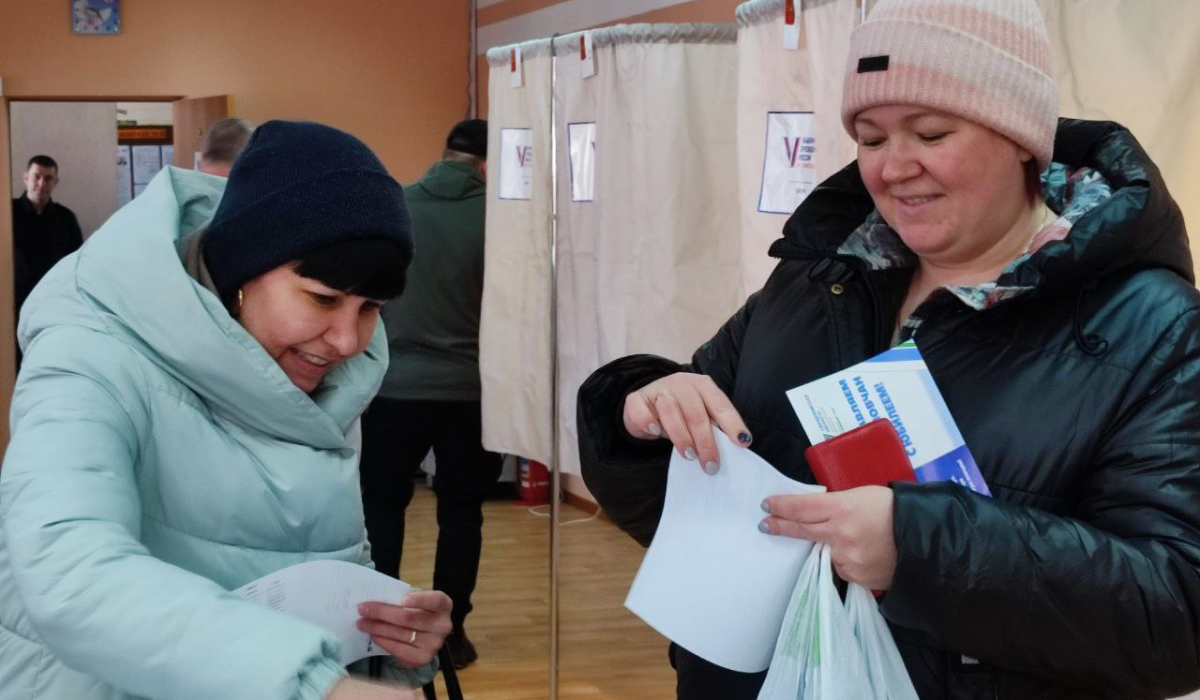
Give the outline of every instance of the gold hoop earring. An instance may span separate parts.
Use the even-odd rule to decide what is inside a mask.
[[[233,316],[237,317],[241,314],[243,306],[244,300],[244,294],[243,289],[239,288],[237,292],[237,299],[236,310]]]

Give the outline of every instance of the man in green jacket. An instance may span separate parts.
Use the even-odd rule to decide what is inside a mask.
[[[445,643],[459,669],[477,659],[476,651],[464,632],[464,619],[471,610],[470,597],[476,585],[482,542],[482,502],[500,473],[500,457],[482,447],[478,336],[483,280],[487,125],[485,120],[467,120],[456,125],[449,134],[442,160],[434,164],[419,182],[404,188],[414,231],[416,253],[403,296],[385,307],[383,315],[389,339],[390,365],[379,394],[363,417],[363,449],[360,469],[367,529],[377,570],[397,577],[399,573],[404,533],[405,510],[413,494],[413,479],[424,457],[433,448],[437,464],[434,486],[439,530],[433,584],[452,598],[454,631]]]

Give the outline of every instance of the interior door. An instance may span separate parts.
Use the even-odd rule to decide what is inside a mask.
[[[8,441],[8,411],[16,374],[14,294],[13,283],[13,254],[11,208],[6,194],[0,212],[0,449],[6,449]],[[9,116],[7,99],[0,95],[0,192],[9,193],[11,189],[9,162]]]
[[[208,127],[217,120],[230,116],[232,100],[228,94],[208,97],[179,99],[173,103],[174,166],[191,169],[195,167],[196,155],[199,150]]]

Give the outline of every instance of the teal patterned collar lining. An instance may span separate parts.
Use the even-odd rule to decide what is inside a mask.
[[[1089,168],[1070,170],[1063,164],[1053,163],[1042,176],[1043,193],[1047,205],[1058,217],[1042,227],[1034,237],[1028,250],[1004,269],[1001,276],[1011,273],[1049,242],[1067,239],[1074,222],[1112,196],[1111,186],[1100,173]],[[876,208],[847,239],[836,252],[862,259],[874,270],[882,270],[915,267],[918,261],[916,256],[885,221]],[[950,285],[943,288],[973,309],[982,310],[1001,302],[1030,292],[1033,288],[1024,286],[1003,286],[991,281],[976,285]],[[916,322],[912,330],[919,324],[920,318],[910,318]],[[900,335],[911,337],[911,332]]]

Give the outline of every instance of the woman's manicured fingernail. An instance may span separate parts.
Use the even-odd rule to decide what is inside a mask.
[[[710,462],[705,463],[703,469],[706,474],[710,475],[714,475],[718,473],[720,468],[717,462],[713,461],[708,461]]]
[[[770,534],[770,528],[767,520],[765,519],[759,523],[758,528],[759,531],[765,534]]]
[[[737,434],[737,438],[740,443],[744,445],[750,444],[752,439],[750,434],[744,431]]]
[[[648,427],[648,432],[656,437],[661,436],[662,432],[661,427],[656,423],[651,423]]]
[[[765,500],[760,503],[761,509],[765,512],[770,512],[770,508],[768,502]]]
[[[693,461],[697,459],[697,454],[693,448],[689,446],[684,453],[684,457],[689,460]]]

